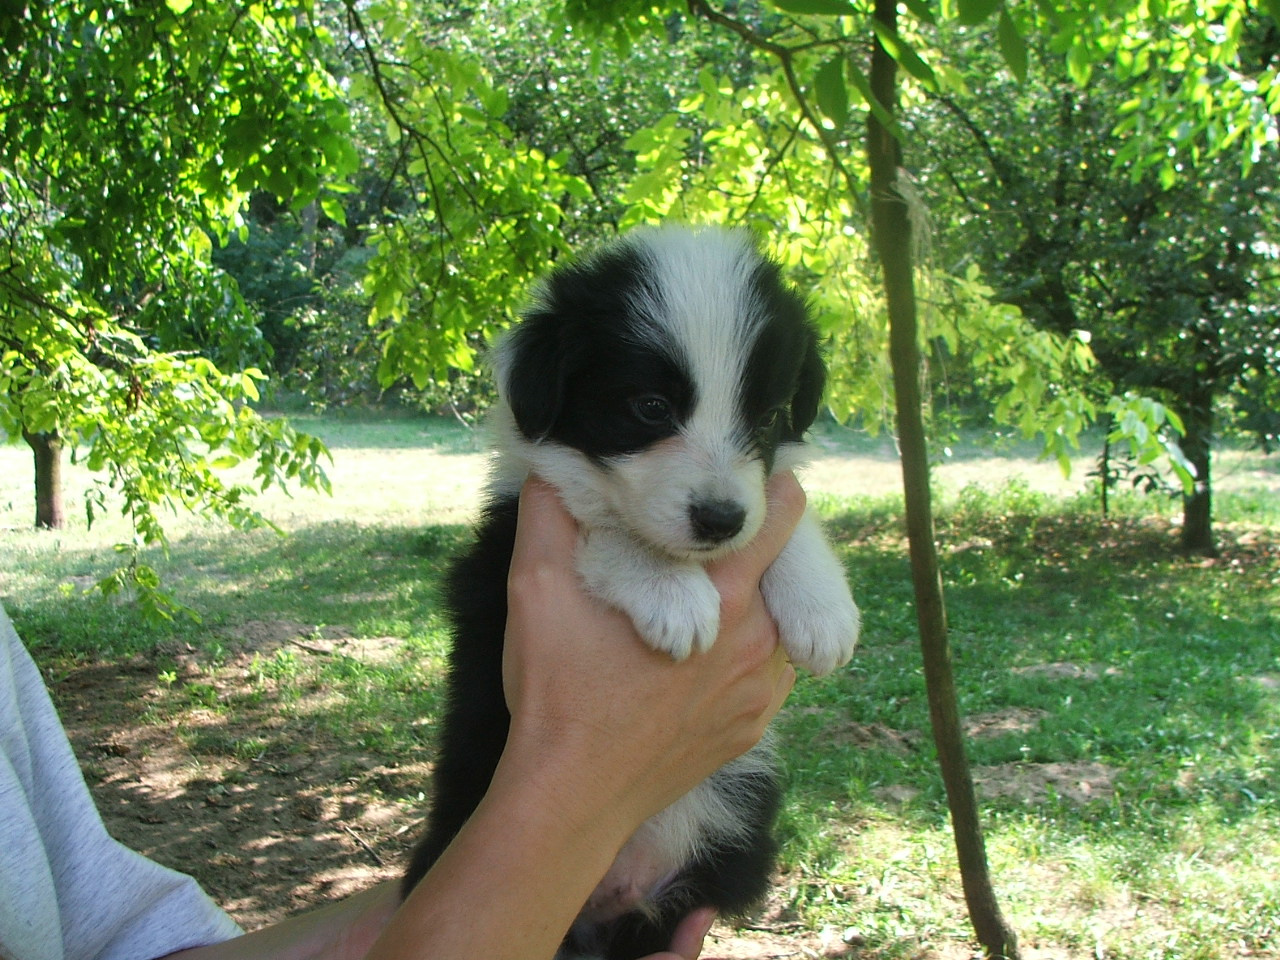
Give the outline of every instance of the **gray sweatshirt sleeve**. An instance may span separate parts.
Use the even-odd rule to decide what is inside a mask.
[[[207,897],[192,878],[162,866],[119,844],[107,834],[41,677],[4,610],[0,606],[0,956],[6,960],[150,960],[184,948],[227,940],[241,933],[237,925]]]

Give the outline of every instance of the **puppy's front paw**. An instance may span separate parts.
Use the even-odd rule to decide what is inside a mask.
[[[677,660],[683,660],[693,652],[703,652],[710,648],[719,631],[720,596],[702,568],[692,568],[669,576],[650,579],[641,590],[617,603],[631,618],[639,634],[652,648],[667,653]]]
[[[845,585],[841,582],[838,589],[823,591],[812,589],[812,585],[804,585],[804,589],[785,592],[786,600],[779,596],[768,602],[778,623],[781,641],[793,662],[818,676],[822,676],[847,663],[854,652],[860,628],[860,614]],[[779,601],[780,611],[773,603]]]
[[[766,573],[761,584],[766,603],[778,626],[782,644],[794,663],[818,675],[826,674],[847,662],[853,654],[860,628],[860,613],[850,594],[843,566],[823,537],[812,514],[806,514],[785,548]]]
[[[598,532],[580,545],[577,561],[578,570],[590,590],[604,601],[627,615],[644,641],[653,648],[681,661],[693,652],[709,649],[719,630],[720,596],[703,568],[694,564],[670,564],[636,548],[628,539]]]

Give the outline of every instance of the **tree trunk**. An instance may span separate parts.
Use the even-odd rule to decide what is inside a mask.
[[[976,796],[964,745],[947,632],[943,590],[934,539],[928,461],[920,394],[917,319],[912,270],[910,203],[900,188],[900,147],[893,133],[872,115],[868,122],[867,151],[871,174],[872,239],[882,265],[889,319],[897,421],[903,469],[906,519],[915,598],[932,725],[951,814],[964,892],[974,930],[988,957],[1015,960],[1019,956],[1016,937],[1003,918],[993,890],[978,813]],[[870,81],[875,96],[892,117],[896,111],[896,63],[877,39],[873,49]],[[890,35],[896,34],[896,0],[875,0],[875,17]]]
[[[314,200],[303,208],[300,214],[300,219],[302,238],[302,261],[306,268],[308,276],[314,279],[316,265],[319,210],[319,203]]]
[[[23,437],[33,451],[35,470],[36,513],[35,526],[42,529],[61,529],[65,523],[62,495],[61,460],[63,441],[58,433],[33,433],[24,430]]]
[[[1191,493],[1183,496],[1184,513],[1180,544],[1182,551],[1207,556],[1216,556],[1217,550],[1212,528],[1211,465],[1211,446],[1213,422],[1212,396],[1197,396],[1189,399],[1180,412],[1186,432],[1180,443],[1184,453],[1196,471],[1195,484]]]

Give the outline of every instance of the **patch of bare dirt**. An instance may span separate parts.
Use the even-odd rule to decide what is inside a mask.
[[[973,771],[975,786],[980,796],[990,799],[1011,799],[1028,803],[1042,802],[1056,796],[1078,804],[1111,798],[1114,794],[1114,781],[1118,772],[1116,768],[1098,762],[1080,761],[1079,762],[1019,763],[975,767]]]
[[[824,960],[828,958],[856,958],[882,955],[878,952],[870,953],[867,940],[856,928],[843,928],[828,925],[814,930],[798,920],[775,894],[757,917],[738,929],[717,922],[704,943],[703,957],[718,960]],[[917,960],[974,960],[975,952],[970,943],[919,943],[909,955]],[[836,888],[839,896],[855,896],[853,892],[845,888]]]
[[[351,637],[351,632],[348,628],[338,625],[317,626],[289,620],[250,620],[236,625],[229,639],[238,647],[253,650],[260,653],[269,653],[286,645],[306,640],[340,641]]]
[[[1103,676],[1114,676],[1123,673],[1118,668],[1110,667],[1105,669],[1095,664],[1079,664],[1071,662],[1062,661],[1016,667],[1011,671],[1018,675],[1043,677],[1051,679],[1079,679],[1096,680]]]
[[[1261,689],[1269,691],[1280,691],[1280,675],[1266,674],[1262,674],[1249,677],[1241,677],[1236,679],[1255,686]]]
[[[819,936],[798,931],[788,933],[759,929],[736,930],[717,923],[704,942],[704,955],[727,960],[783,960],[787,958],[812,958],[846,956],[846,952],[837,952],[840,948],[849,949],[843,944],[829,945]]]
[[[421,810],[385,802],[382,786],[395,785],[392,795],[415,795],[430,778],[426,764],[388,768],[311,729],[288,730],[288,749],[238,750],[236,744],[252,744],[265,733],[304,723],[304,719],[283,720],[268,702],[260,710],[184,710],[180,720],[163,721],[168,691],[156,664],[137,657],[124,663],[88,666],[72,671],[52,687],[63,721],[109,832],[124,844],[192,876],[246,928],[252,929],[398,875],[418,832]],[[344,642],[305,625],[253,625],[238,639],[262,651],[307,636],[318,648]],[[222,669],[200,675],[221,698],[247,684],[248,651],[231,658]],[[197,670],[178,655],[179,670],[186,675]]]
[[[993,738],[1016,733],[1026,733],[1035,729],[1047,714],[1045,710],[1022,707],[1013,707],[996,711],[974,714],[964,718],[963,725],[966,736],[975,739]]]
[[[924,739],[923,734],[917,731],[900,731],[879,723],[866,724],[850,721],[845,721],[833,724],[821,732],[820,736],[823,742],[862,750],[873,749],[881,749],[897,755],[903,755],[916,750]]]

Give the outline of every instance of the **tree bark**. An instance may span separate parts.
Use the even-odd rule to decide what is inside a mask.
[[[912,237],[909,201],[901,187],[900,147],[895,135],[871,114],[867,134],[867,152],[871,174],[872,236],[882,267],[890,324],[890,346],[903,473],[906,520],[917,615],[934,737],[951,813],[963,888],[974,930],[989,959],[1018,960],[1017,938],[1003,917],[992,886],[973,783],[964,745],[947,631],[943,589],[934,539],[927,451],[921,402],[917,316],[912,267]],[[874,94],[892,118],[896,111],[896,63],[877,38],[873,49],[870,82]],[[890,35],[896,34],[896,0],[875,0],[875,17]]]
[[[31,448],[34,456],[36,508],[35,527],[43,529],[61,529],[65,524],[65,516],[63,507],[61,470],[63,441],[57,432],[29,432],[24,430],[23,437]]]
[[[1180,545],[1184,552],[1207,556],[1217,556],[1217,549],[1212,527],[1211,450],[1213,422],[1212,396],[1196,396],[1188,399],[1180,412],[1186,432],[1181,441],[1183,452],[1196,470],[1195,484],[1191,493],[1183,496],[1184,511]]]
[[[302,260],[306,268],[308,276],[314,279],[316,266],[319,211],[319,203],[314,200],[303,208],[300,214],[300,222],[302,238]]]

